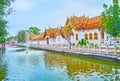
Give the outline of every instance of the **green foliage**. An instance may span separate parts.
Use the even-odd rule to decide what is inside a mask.
[[[4,36],[0,36],[0,43],[6,42],[5,41],[5,37]]]
[[[0,18],[0,36],[6,36],[7,35],[6,26],[7,28],[7,23],[4,19]]]
[[[1,18],[0,19],[0,43],[6,42],[5,41],[5,37],[7,34],[6,27],[7,27],[6,23],[7,25],[7,22]]]
[[[10,5],[14,0],[0,0],[0,43],[6,42],[5,41],[5,37],[7,34],[7,29],[6,31],[7,26],[7,22],[8,21],[4,20],[4,16],[9,15],[13,10],[10,8],[8,8]]]
[[[118,4],[118,0],[113,0],[113,4]]]
[[[30,27],[28,30],[29,35],[30,34],[33,34],[38,35],[40,33],[40,29],[37,27]]]
[[[2,17],[6,15],[8,15],[12,12],[13,12],[12,8],[8,8],[9,5],[10,7],[10,4],[14,1],[16,0],[0,0],[0,17]]]
[[[114,6],[110,6],[108,7],[105,3],[103,6],[105,10],[103,11],[101,15],[102,15],[102,19],[101,23],[102,21],[101,25],[103,29],[103,31],[104,31],[108,34],[114,37],[117,37],[120,33],[120,15],[119,17],[120,13],[120,6],[116,4],[112,5]]]
[[[97,44],[95,44],[95,48],[99,48],[99,45]]]
[[[117,36],[120,37],[120,34]]]
[[[6,40],[8,42],[12,40],[12,39],[16,39],[15,38],[14,36],[9,36],[11,37],[7,37]]]
[[[17,39],[17,42],[26,42],[26,30],[20,30],[15,38]]]
[[[81,46],[85,45],[85,46],[90,42],[86,41],[88,40],[82,39],[78,41],[78,45],[82,45]]]
[[[72,29],[72,25],[70,23],[67,28],[67,31],[65,32],[69,33]]]

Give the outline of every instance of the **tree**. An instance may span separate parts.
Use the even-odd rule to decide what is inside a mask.
[[[11,37],[7,37],[6,40],[8,42],[9,42],[14,39],[16,38],[13,36],[9,36]]]
[[[20,30],[17,35],[16,37],[17,39],[18,44],[20,42],[24,42],[22,43],[26,42],[26,30]]]
[[[13,10],[10,8],[8,8],[10,5],[14,0],[0,0],[0,43],[5,42],[5,37],[7,34],[6,27],[7,29],[7,23],[8,23],[5,19],[4,21],[4,16],[9,15]]]
[[[61,33],[65,39],[66,39],[68,43],[69,49],[71,49],[71,35],[73,34],[72,29],[73,28],[71,24],[66,25],[65,27],[61,28]]]
[[[28,33],[31,34],[38,35],[40,33],[40,29],[37,27],[31,27],[28,29]]]
[[[113,0],[113,4],[118,4],[118,0]]]
[[[67,32],[67,38],[66,38],[68,42],[69,48],[70,50],[71,48],[71,35],[69,34],[72,30],[73,26],[72,28],[72,25],[69,24],[67,28],[66,34]]]
[[[105,10],[106,11],[103,11],[101,15],[102,15],[102,19],[101,23],[102,21],[101,25],[103,30],[104,31],[111,36],[114,37],[115,41],[115,55],[117,50],[116,49],[116,41],[117,43],[116,39],[120,33],[120,23],[119,25],[120,21],[120,6],[118,4],[118,0],[113,0],[113,4],[115,5],[111,6],[111,4],[108,8],[108,5],[104,4],[103,7]]]
[[[85,46],[90,42],[86,41],[88,40],[82,39],[78,41],[78,44],[82,46],[85,45]]]

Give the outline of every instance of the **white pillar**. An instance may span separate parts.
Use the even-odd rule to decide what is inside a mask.
[[[88,52],[90,52],[90,44],[88,44]]]
[[[94,44],[94,53],[95,51],[95,42]]]
[[[98,45],[100,46],[99,49],[100,53],[102,53],[102,48],[101,44]]]
[[[108,46],[106,42],[106,54],[108,54]]]

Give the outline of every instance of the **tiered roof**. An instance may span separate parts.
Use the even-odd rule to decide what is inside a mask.
[[[33,34],[29,34],[31,35],[27,35],[26,39],[27,37],[27,40],[34,40],[32,39],[36,36]]]
[[[44,32],[43,34],[39,34],[34,36],[32,40],[44,40]]]
[[[73,29],[79,31],[81,29],[85,29],[85,27],[89,19],[88,17],[83,16],[79,17],[75,16],[70,17],[72,18],[67,18],[66,24],[64,25],[68,25],[69,24],[73,26],[71,27],[75,28]]]
[[[100,28],[101,16],[95,16],[97,17],[90,18],[86,26],[86,29],[96,28]]]
[[[66,25],[71,24],[73,26],[74,30],[77,30],[78,31],[82,29],[87,29],[96,28],[100,28],[100,26],[101,16],[97,16],[92,18],[90,18],[83,16],[79,17],[75,16],[70,17],[72,18],[67,18],[65,26]]]
[[[44,37],[49,36],[51,38],[56,38],[59,34],[60,36],[60,29],[58,28],[50,28],[45,30]]]
[[[27,40],[44,40],[44,36],[43,38],[44,34],[39,34],[37,35],[31,34],[27,36]]]

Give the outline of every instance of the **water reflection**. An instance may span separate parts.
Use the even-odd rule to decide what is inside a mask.
[[[48,52],[45,54],[44,55],[45,59],[44,57],[45,63],[47,68],[60,67],[66,67],[66,70],[69,77],[70,78],[74,80],[77,80],[75,79],[82,81],[90,80],[91,78],[91,81],[97,81],[95,80],[100,81],[120,81],[120,65],[119,63],[111,62],[104,61],[93,59],[81,57],[64,54],[63,56],[63,54],[59,54],[51,52]]]
[[[67,54],[58,54],[54,52],[47,52],[38,50],[34,50],[30,49],[28,54],[26,51],[21,51],[17,52],[16,50],[20,50],[25,48],[16,48],[12,47],[14,48],[7,48],[5,54],[0,54],[0,81],[4,80],[5,81],[120,81],[120,65],[119,63],[109,62],[98,60],[93,59],[74,56]],[[16,51],[13,51],[14,50]]]
[[[5,47],[4,49],[0,49],[0,54],[5,54],[6,50]]]
[[[35,50],[32,50],[28,52],[30,53],[26,54],[26,51],[16,52],[14,52],[12,50],[22,49],[23,48],[18,48],[14,49],[16,48],[12,49],[11,48],[8,50],[12,51],[11,53],[6,52],[8,53],[4,55],[6,56],[4,57],[0,57],[3,58],[6,62],[6,75],[5,73],[2,75],[6,76],[2,78],[4,79],[0,79],[0,81],[2,80],[7,81],[39,81],[36,76],[40,75],[39,74],[39,70],[38,72],[36,71],[40,69],[41,60],[43,59],[41,57],[43,52]],[[3,69],[2,71],[4,72]],[[3,66],[2,64],[1,66]],[[42,54],[39,54],[40,53]]]
[[[39,64],[41,59],[39,55],[33,55],[29,54],[31,55],[27,54],[29,55],[24,54],[26,55],[22,55],[18,57],[17,58],[18,64],[24,65],[25,64],[30,64],[31,66],[35,66]]]
[[[3,60],[4,56],[3,54],[0,54],[0,81],[2,81],[6,76],[6,72],[7,72],[6,68],[6,64],[4,58]]]

